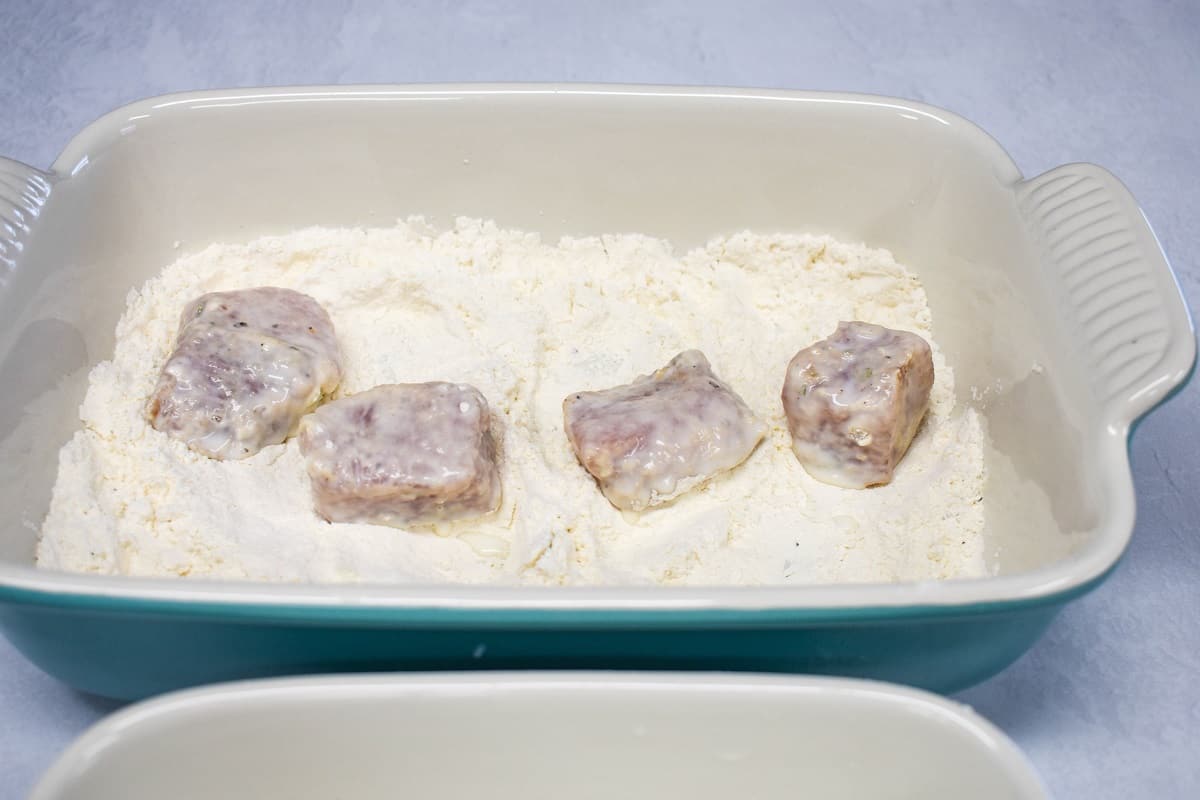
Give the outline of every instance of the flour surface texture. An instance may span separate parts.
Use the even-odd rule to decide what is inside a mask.
[[[201,576],[276,581],[442,582],[532,584],[773,584],[922,580],[985,575],[983,531],[984,429],[974,409],[955,407],[953,375],[938,347],[925,294],[916,277],[885,252],[818,236],[737,234],[679,256],[666,242],[634,234],[544,242],[535,234],[499,229],[492,223],[462,218],[447,232],[412,218],[388,229],[307,229],[242,245],[215,245],[175,262],[128,297],[113,358],[94,367],[80,412],[82,427],[62,450],[53,500],[38,543],[38,564],[46,568],[106,574]],[[338,397],[387,383],[460,382],[479,387],[492,409],[504,485],[500,510],[488,517],[408,530],[369,525],[325,523],[318,515],[295,439],[241,461],[212,461],[148,426],[142,408],[170,351],[183,307],[202,293],[259,286],[286,287],[310,294],[332,317],[346,369]],[[768,435],[744,464],[661,508],[624,514],[611,506],[573,455],[563,430],[562,401],[571,392],[607,388],[656,370],[682,350],[701,349],[719,374],[769,426]],[[814,481],[793,456],[779,395],[788,361],[796,351],[830,334],[840,320],[861,320],[918,333],[932,343],[936,376],[929,413],[891,484],[867,490],[843,489]]]

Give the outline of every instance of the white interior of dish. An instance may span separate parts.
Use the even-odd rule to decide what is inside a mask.
[[[638,232],[669,238],[683,249],[740,229],[824,233],[889,249],[920,276],[929,295],[938,340],[956,374],[960,402],[983,410],[994,446],[988,455],[988,551],[995,572],[1007,576],[1060,563],[1092,540],[1113,503],[1133,500],[1097,490],[1128,468],[1112,459],[1114,431],[1106,430],[1060,325],[1040,264],[1013,199],[1019,173],[999,147],[969,123],[920,106],[834,95],[523,89],[477,92],[460,90],[359,90],[208,93],[146,101],[113,113],[76,138],[54,167],[59,178],[18,267],[0,283],[0,378],[9,393],[0,412],[0,442],[9,454],[0,495],[4,510],[0,565],[29,566],[53,482],[58,449],[74,431],[89,366],[111,355],[114,328],[128,292],[178,257],[215,241],[237,242],[307,226],[390,225],[396,218],[419,213],[447,225],[456,214],[481,217],[546,235]]]
[[[168,696],[117,715],[90,732],[65,755],[34,794],[34,800],[178,798],[432,798],[446,800],[532,798],[692,800],[897,797],[1035,800],[1046,795],[1013,744],[980,718],[933,696],[873,683],[822,679],[724,679],[705,676],[544,676],[325,678],[240,684]]]

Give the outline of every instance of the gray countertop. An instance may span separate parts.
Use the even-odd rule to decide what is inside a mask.
[[[847,90],[903,96],[946,107],[980,124],[1006,147],[1027,176],[1073,160],[1104,165],[1127,183],[1151,220],[1191,302],[1200,298],[1200,145],[1200,4],[1194,2],[971,2],[719,3],[655,2],[592,4],[469,2],[388,3],[348,2],[0,2],[0,154],[44,167],[88,121],[129,100],[175,90],[270,84],[520,80],[705,84]],[[1067,608],[1031,652],[1006,672],[958,696],[1003,728],[1025,750],[1058,798],[1196,797],[1200,792],[1200,536],[1196,480],[1200,470],[1199,393],[1195,383],[1140,425],[1131,447],[1140,513],[1133,542],[1117,573],[1099,589]],[[117,705],[81,695],[43,675],[0,639],[0,798],[21,797],[68,742]]]

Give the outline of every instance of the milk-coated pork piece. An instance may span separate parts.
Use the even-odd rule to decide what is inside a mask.
[[[302,420],[298,438],[312,486],[317,513],[331,522],[359,522],[401,527],[482,516],[497,509],[501,498],[501,480],[487,402],[478,390],[467,384],[432,382],[419,384],[383,385],[324,405]]]
[[[655,373],[637,378],[632,383],[604,390],[573,393],[564,400],[565,431],[578,460],[595,479],[606,498],[618,509],[638,511],[667,502],[746,460],[765,434],[766,427],[729,386],[715,376],[705,356],[695,349],[681,353]]]
[[[781,398],[792,438],[793,451],[806,470],[820,481],[847,488],[861,488],[891,482],[896,467],[905,454],[928,407],[934,374],[930,345],[919,335],[863,322],[841,322],[831,336],[799,351],[789,363]]]
[[[311,296],[274,286],[205,294],[185,306],[173,350],[164,365],[145,410],[150,425],[214,460],[234,460],[249,457],[269,445],[281,443],[294,432],[300,417],[336,388],[341,378],[341,366],[333,325],[326,312]]]

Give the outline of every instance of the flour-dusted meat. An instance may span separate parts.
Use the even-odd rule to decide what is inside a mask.
[[[765,435],[765,426],[730,387],[716,377],[703,353],[692,349],[679,354],[655,374],[639,377],[630,384],[604,390],[570,394],[563,403],[566,434],[580,462],[595,479],[608,500],[621,510],[640,510],[664,503],[745,460]]]
[[[298,439],[305,458],[318,513],[329,521],[406,526],[482,516],[497,509],[501,498],[501,484],[487,401],[476,388],[463,384],[435,382],[419,384],[384,385],[326,404],[302,420]]]
[[[206,294],[189,303],[183,312],[174,350],[165,364],[145,410],[152,427],[186,443],[191,449],[216,459],[240,459],[252,455],[266,446],[283,442],[295,429],[302,415],[335,389],[342,375],[332,320],[313,298],[289,289],[262,287],[250,289]]]
[[[894,469],[905,454],[928,407],[934,374],[931,350],[926,340],[915,334],[857,321],[841,322],[833,335],[798,352],[788,365],[782,396],[795,454],[807,471],[820,481],[848,488],[859,488],[891,482]]]

